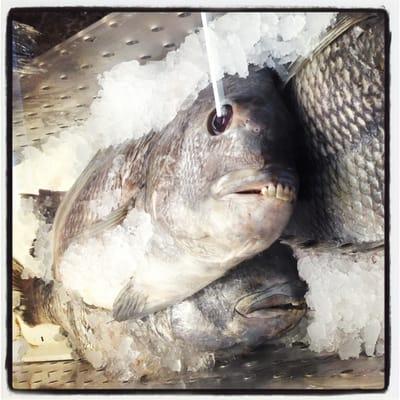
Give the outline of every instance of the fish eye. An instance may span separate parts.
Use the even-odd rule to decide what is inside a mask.
[[[215,109],[211,114],[208,119],[207,127],[209,132],[212,136],[217,136],[223,133],[227,128],[230,124],[233,114],[233,110],[231,105],[227,104],[222,106],[222,115],[218,117]]]

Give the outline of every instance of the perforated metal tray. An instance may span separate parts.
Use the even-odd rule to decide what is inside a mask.
[[[291,348],[274,348],[268,347],[236,360],[228,364],[221,364],[211,371],[196,374],[184,375],[164,381],[156,381],[125,383],[108,380],[102,371],[96,371],[88,362],[68,361],[17,364],[13,367],[13,384],[15,388],[24,389],[283,389],[287,390],[302,389],[382,389],[384,385],[384,357],[370,358],[363,356],[355,360],[341,360],[335,355],[313,353],[305,348],[297,347]]]
[[[51,135],[56,135],[71,125],[81,124],[88,116],[90,104],[98,93],[97,76],[122,61],[137,60],[141,63],[164,58],[167,52],[178,47],[185,37],[201,24],[200,13],[181,12],[159,13],[154,12],[142,13],[112,13],[33,60],[32,65],[38,73],[21,76],[14,74],[13,122],[13,148],[15,149],[34,144],[38,145]]]
[[[97,75],[121,62],[134,59],[143,64],[150,60],[159,60],[183,41],[186,36],[201,24],[200,13],[112,13],[35,59],[32,64],[39,72],[33,75],[14,76],[13,121],[13,146],[16,151],[28,145],[39,145],[51,135],[56,135],[72,124],[81,124],[88,116],[90,104],[98,91]],[[296,346],[292,348],[280,348],[266,347],[230,363],[220,365],[211,371],[199,374],[181,376],[166,382],[121,383],[109,381],[101,371],[96,371],[86,361],[60,361],[14,364],[12,372],[14,389],[149,389],[156,388],[179,389],[372,389],[381,389],[384,385],[384,358],[361,357],[355,360],[340,360],[334,355],[314,353],[305,348]]]

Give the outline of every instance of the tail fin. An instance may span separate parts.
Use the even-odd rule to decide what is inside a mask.
[[[30,278],[24,279],[22,276],[24,268],[17,260],[13,259],[12,270],[12,289],[20,294],[20,303],[16,310],[20,312],[22,319],[28,324],[32,326],[44,323],[49,323],[53,322],[49,311],[51,295],[53,287],[53,283],[47,284],[44,280],[37,278]]]

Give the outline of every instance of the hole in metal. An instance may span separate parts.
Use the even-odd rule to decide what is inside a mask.
[[[71,96],[67,95],[63,95],[59,98],[63,100],[71,98]]]
[[[59,127],[62,129],[64,129],[70,127],[67,125],[63,125]]]
[[[127,45],[129,45],[129,46],[138,44],[140,42],[137,40],[128,40],[124,43]]]
[[[42,108],[50,108],[54,106],[51,104],[46,104],[42,106],[44,107]]]
[[[162,46],[167,49],[173,48],[175,47],[175,43],[167,43]]]
[[[62,80],[66,80],[68,78],[66,74],[62,74],[61,76],[60,74],[60,79]]]
[[[94,36],[87,35],[83,37],[83,41],[88,42],[94,42],[96,38],[95,36]]]
[[[50,88],[50,86],[46,85],[44,86],[42,86],[41,89],[44,90],[49,90]]]
[[[38,114],[35,112],[31,112],[27,113],[27,116],[32,117],[32,116],[36,116]]]
[[[64,49],[60,51],[61,56],[62,55],[65,55],[69,54],[67,50]]]
[[[191,14],[191,12],[180,12],[179,14],[178,12],[178,17],[182,18],[189,17]]]
[[[52,135],[56,133],[54,132],[49,132],[44,135]]]
[[[150,29],[152,30],[150,31],[155,32],[159,32],[163,30],[165,28],[158,26],[156,26]]]
[[[26,135],[24,134],[17,134],[16,137],[20,137]]]
[[[83,69],[88,69],[92,67],[92,65],[90,64],[82,64],[80,68]]]
[[[349,374],[353,372],[353,369],[348,369],[341,371],[340,375],[341,374]]]
[[[104,52],[103,54],[102,52],[102,57],[107,58],[111,57],[115,55],[115,53],[111,52]]]
[[[151,58],[151,55],[144,55],[139,58],[142,60],[146,60]]]
[[[79,86],[78,89],[79,90],[85,90],[89,87],[85,86],[81,85],[83,86]]]
[[[114,21],[111,21],[109,24],[109,26],[114,28],[117,27],[118,27],[118,23]]]
[[[38,127],[30,127],[30,130],[34,130],[38,129]]]

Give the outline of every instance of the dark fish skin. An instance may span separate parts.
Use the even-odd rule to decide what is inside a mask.
[[[24,320],[31,325],[48,322],[58,324],[63,328],[78,355],[89,360],[96,368],[103,367],[108,375],[121,380],[139,379],[144,376],[158,378],[170,374],[171,370],[181,372],[212,367],[217,359],[227,359],[243,353],[270,340],[276,340],[297,326],[306,312],[304,297],[307,285],[299,279],[294,258],[287,246],[275,244],[267,251],[243,263],[228,274],[184,301],[143,319],[118,322],[113,319],[110,311],[86,305],[78,296],[67,294],[62,286],[56,282],[47,283],[37,278],[21,279],[22,266],[13,261],[13,288],[22,294],[21,309]]]
[[[294,100],[294,106],[298,111],[305,135],[300,140],[304,146],[299,164],[301,186],[296,210],[286,233],[314,240],[334,240],[340,243],[382,242],[384,235],[385,123],[384,119],[385,105],[385,14],[365,15],[363,20],[353,25],[332,42],[327,44],[302,65],[290,82],[289,91]],[[344,17],[356,20],[359,15],[348,15]]]

